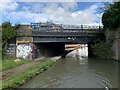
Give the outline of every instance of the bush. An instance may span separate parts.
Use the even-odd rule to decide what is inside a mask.
[[[108,43],[101,41],[98,43],[97,43],[93,46],[92,47],[94,50],[94,54],[103,59],[111,59],[112,53],[111,48],[110,50],[110,45]]]

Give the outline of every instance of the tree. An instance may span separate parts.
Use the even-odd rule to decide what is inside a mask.
[[[107,4],[105,9],[104,12],[103,16],[102,17],[102,22],[104,26],[104,28],[110,29],[114,29],[113,30],[119,27],[120,25],[120,0],[119,2],[115,2],[112,4]]]
[[[5,49],[5,48],[10,42],[14,37],[15,39],[15,37],[17,34],[17,30],[16,30],[19,26],[19,24],[17,24],[14,26],[12,26],[10,22],[5,22],[3,23],[2,24],[2,43],[3,53]]]

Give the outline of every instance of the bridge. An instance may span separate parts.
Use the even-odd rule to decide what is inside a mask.
[[[68,53],[68,50],[65,51],[65,44],[75,43],[78,44],[78,43],[81,44],[89,44],[94,41],[97,37],[102,36],[104,32],[102,26],[96,26],[80,25],[64,25],[60,24],[62,25],[51,23],[31,23],[32,31],[33,42],[37,47],[37,49],[38,47],[43,54],[44,52],[44,55],[51,55],[49,56],[56,55],[64,55]],[[90,46],[89,49],[90,51]]]
[[[46,26],[46,24],[37,23],[31,23],[32,29],[33,42],[36,43],[51,42],[58,42],[73,43],[87,43],[93,41],[93,40],[95,37],[96,36],[104,33],[103,28],[102,30],[102,26],[95,26],[79,25],[57,25],[59,24],[52,26],[52,24],[47,24],[49,26]]]
[[[65,45],[68,44],[88,44],[88,50],[89,56],[92,53],[91,44],[97,39],[101,37],[103,38],[104,36],[104,31],[102,26],[98,26],[80,25],[68,25],[56,24],[48,22],[46,23],[31,23],[31,25],[26,26],[30,28],[29,29],[20,27],[22,28],[19,31],[23,33],[23,34],[18,36],[17,39],[20,43],[25,42],[26,41],[24,40],[29,38],[28,43],[30,42],[33,43],[34,48],[35,48],[34,52],[35,58],[38,58],[40,56],[55,56],[59,55],[64,56],[72,50],[68,49],[65,49]],[[23,40],[20,42],[21,38]],[[26,33],[28,34],[25,35],[25,33]],[[25,37],[26,36],[28,37]]]

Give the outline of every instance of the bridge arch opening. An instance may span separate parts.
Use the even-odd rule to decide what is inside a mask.
[[[65,49],[67,50],[71,50],[71,52],[70,52],[65,56],[70,57],[83,58],[86,57],[87,59],[88,55],[88,45],[86,44],[75,44],[71,45],[72,44],[68,45],[65,46],[70,47]],[[72,52],[72,50],[73,50],[73,51]]]
[[[76,52],[76,56],[84,56],[84,52],[88,58],[88,50],[89,52],[88,48],[88,44],[84,44],[74,43],[66,43],[62,42],[64,43],[52,42],[48,42],[46,43],[34,43],[35,47],[36,47],[35,58],[46,57],[60,56],[64,57],[71,52],[74,51]],[[86,49],[83,48],[86,47]],[[84,50],[86,51],[83,51]]]

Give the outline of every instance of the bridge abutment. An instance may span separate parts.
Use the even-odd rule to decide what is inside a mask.
[[[94,55],[92,45],[93,47],[93,43],[91,42],[89,42],[88,45],[88,57],[93,57]]]

